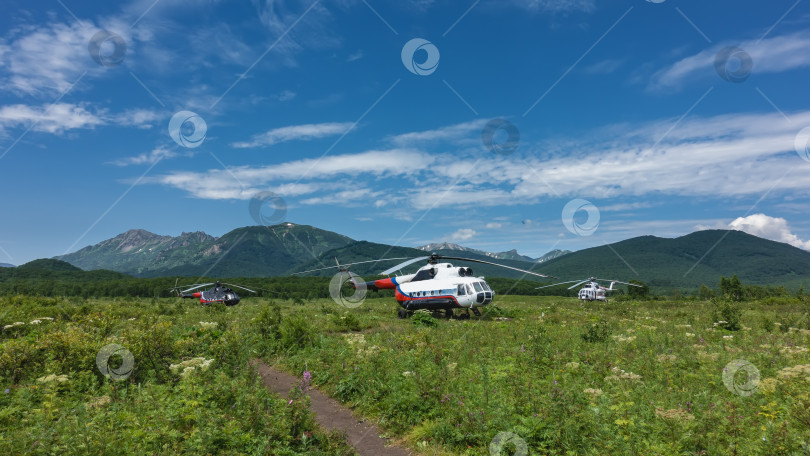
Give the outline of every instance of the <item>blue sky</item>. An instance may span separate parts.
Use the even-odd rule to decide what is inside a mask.
[[[0,23],[0,166],[3,172],[0,261],[16,264],[73,251],[137,227],[168,236],[196,230],[219,236],[237,227],[257,224],[249,209],[252,197],[284,204],[284,221],[314,225],[359,239],[410,246],[445,240],[491,251],[516,250],[535,257],[555,248],[575,250],[643,235],[674,237],[707,228],[736,228],[810,250],[808,133],[810,125],[810,4],[804,2],[525,0],[304,0],[239,2],[152,0],[126,2],[36,1],[4,1]],[[481,141],[487,125],[491,126],[493,148]],[[272,207],[263,208],[265,218],[276,221]]]

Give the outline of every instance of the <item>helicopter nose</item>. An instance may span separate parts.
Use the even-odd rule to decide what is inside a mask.
[[[229,306],[232,306],[237,304],[241,301],[240,300],[239,296],[233,293],[230,293],[226,295],[225,304]]]

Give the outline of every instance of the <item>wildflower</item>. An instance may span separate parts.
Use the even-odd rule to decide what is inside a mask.
[[[661,408],[656,407],[655,412],[656,416],[665,420],[670,421],[683,422],[687,421],[691,421],[695,419],[694,415],[693,415],[682,409],[673,409],[665,410]]]
[[[300,389],[303,391],[307,391],[310,388],[311,384],[312,377],[310,372],[308,371],[304,371],[302,380],[301,381]]]
[[[401,374],[406,377],[413,376],[414,374],[414,373],[410,371],[406,371]]]
[[[453,371],[451,370],[455,370],[457,366],[457,363],[451,363],[447,365],[447,369]]]
[[[808,351],[806,350],[809,350],[805,347],[799,346],[786,346],[779,349],[782,354],[789,355],[794,355],[801,354]]]
[[[686,332],[685,335],[687,337],[692,338],[690,337],[695,337],[695,334],[693,333]]]
[[[208,360],[202,357],[196,357],[181,362],[177,364],[171,364],[170,367],[171,372],[175,374],[179,374],[182,378],[186,378],[193,374],[196,371],[204,371],[208,369],[212,363],[213,359]]]
[[[729,340],[733,339],[733,335],[725,335],[724,334],[723,339],[728,340]]]
[[[662,354],[657,356],[657,360],[662,363],[675,361],[678,357],[676,355],[668,354],[670,355],[664,354]]]
[[[633,380],[640,380],[641,376],[637,374],[631,372],[627,372],[614,366],[611,370],[616,374],[605,377],[606,381]]]
[[[88,404],[89,409],[90,408],[97,408],[102,407],[110,403],[111,402],[111,398],[109,396],[105,395],[95,399]]]
[[[14,323],[7,325],[6,324],[3,328],[3,330],[7,330],[15,327],[24,325],[26,323],[22,322],[14,322]]]
[[[199,324],[202,329],[216,329],[218,325],[218,322],[208,322],[200,321]]]
[[[583,391],[585,394],[589,394],[595,396],[599,396],[603,394],[603,392],[601,389],[587,388]]]
[[[4,393],[7,394],[11,393],[10,392],[10,389],[6,388],[8,389],[5,389]]]
[[[794,378],[803,377],[807,378],[810,374],[810,364],[806,365],[799,365],[791,367],[787,367],[780,370],[777,374],[778,379],[783,380],[789,380]]]
[[[61,375],[51,374],[49,375],[37,378],[37,382],[42,384],[55,383],[64,383],[68,381],[68,375]]]
[[[765,394],[769,394],[775,392],[778,382],[777,378],[767,378],[762,380],[761,380],[758,386],[758,390]]]
[[[580,364],[581,363],[575,362],[570,362],[565,364],[565,367],[571,370],[575,370],[579,368]]]
[[[617,335],[612,337],[619,342],[631,342],[635,340],[637,336],[629,336]]]

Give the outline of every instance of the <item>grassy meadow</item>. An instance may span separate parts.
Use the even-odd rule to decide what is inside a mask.
[[[353,454],[339,435],[320,432],[307,412],[305,390],[291,401],[269,394],[247,363],[254,356],[296,375],[309,371],[314,385],[381,425],[386,435],[421,455],[551,454],[556,455],[636,454],[641,455],[810,454],[810,305],[801,298],[773,298],[736,304],[697,300],[641,301],[623,300],[584,305],[572,298],[499,296],[481,319],[445,320],[421,314],[406,320],[397,319],[394,300],[370,298],[354,309],[346,309],[327,299],[284,301],[248,297],[238,307],[202,306],[190,300],[125,298],[90,300],[10,296],[0,297],[0,454],[290,454],[334,455]],[[100,348],[115,342],[131,352],[135,367],[120,382],[102,375],[96,360]],[[118,373],[126,362],[118,353],[109,360],[109,368]]]

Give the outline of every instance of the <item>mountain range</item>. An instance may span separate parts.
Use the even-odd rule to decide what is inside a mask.
[[[810,289],[810,253],[789,245],[756,237],[739,231],[713,230],[700,231],[673,239],[645,236],[574,252],[554,251],[540,258],[529,258],[514,251],[492,253],[448,243],[431,244],[417,248],[401,247],[355,240],[339,234],[310,226],[285,223],[273,226],[250,226],[236,229],[220,237],[214,237],[201,232],[184,233],[177,237],[156,235],[143,230],[132,230],[100,243],[57,258],[85,270],[107,269],[140,277],[176,276],[253,277],[279,276],[332,266],[336,258],[357,274],[372,277],[396,262],[368,262],[380,258],[409,258],[423,256],[428,252],[488,261],[555,276],[563,280],[584,279],[592,276],[620,280],[639,279],[657,290],[676,289],[695,289],[701,285],[716,286],[721,277],[737,274],[744,283],[787,286],[793,289],[805,284]],[[472,264],[476,275],[522,278],[522,273],[484,264]],[[309,273],[324,276],[334,274],[334,268]],[[402,272],[411,272],[423,263],[415,263]],[[543,283],[543,279],[525,276]]]
[[[538,258],[533,258],[519,254],[516,249],[504,252],[493,253],[461,246],[453,243],[444,242],[442,243],[433,243],[418,247],[416,248],[425,252],[448,251],[458,251],[477,254],[489,257],[495,259],[503,259],[541,263],[572,252],[572,251],[555,249]]]

